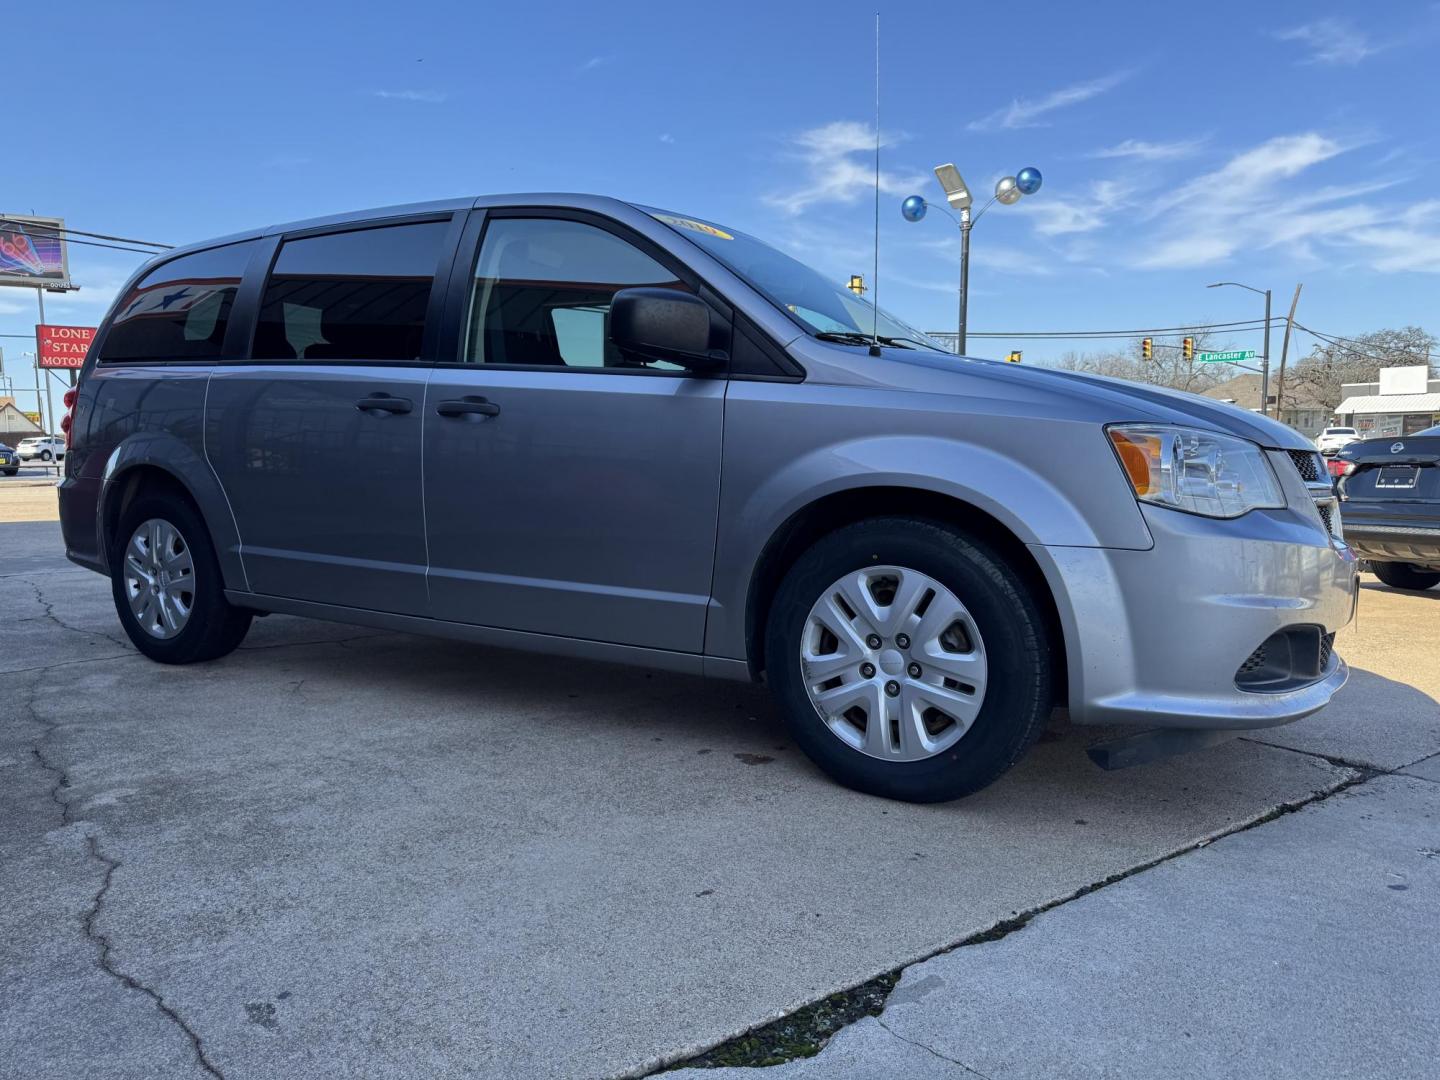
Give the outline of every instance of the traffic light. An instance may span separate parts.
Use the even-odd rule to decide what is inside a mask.
[[[1021,363],[1022,353],[1020,350],[1015,350],[1008,353],[1006,360],[1007,363]]]
[[[864,294],[867,290],[863,277],[857,274],[852,274],[850,278],[847,288],[858,296]]]
[[[1148,337],[1142,339],[1142,359],[1145,361],[1151,361],[1153,358],[1153,340]]]
[[[1182,343],[1182,348],[1183,358],[1188,362],[1193,360],[1194,356],[1194,339],[1191,337],[1184,337]]]

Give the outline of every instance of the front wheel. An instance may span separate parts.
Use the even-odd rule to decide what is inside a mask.
[[[908,518],[879,518],[845,527],[818,542],[790,569],[774,599],[766,632],[766,671],[793,738],[817,765],[842,784],[869,794],[915,802],[937,802],[966,796],[986,786],[1015,764],[1037,739],[1051,708],[1051,663],[1045,621],[1029,587],[1004,558],[984,544],[938,522]]]
[[[161,663],[182,664],[215,659],[236,649],[248,630],[253,614],[233,606],[225,599],[219,566],[209,534],[198,512],[187,502],[174,496],[154,495],[139,497],[121,516],[112,563],[112,591],[117,612],[129,639],[141,653]]]
[[[48,463],[53,460],[53,456],[50,450],[42,450],[39,456],[42,462]]]
[[[1393,562],[1372,562],[1373,569],[1377,577],[1384,583],[1394,588],[1413,590],[1426,590],[1440,583],[1440,571],[1429,570],[1412,564]]]

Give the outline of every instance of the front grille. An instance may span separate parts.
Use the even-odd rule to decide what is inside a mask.
[[[1321,640],[1320,655],[1320,669],[1322,673],[1328,664],[1333,649],[1335,634],[1332,632],[1322,636]]]
[[[1326,473],[1319,454],[1314,451],[1292,450],[1286,450],[1302,480],[1308,482],[1319,481]]]
[[[1329,503],[1317,503],[1317,509],[1326,528],[1327,532],[1334,534],[1333,519],[1333,505]]]

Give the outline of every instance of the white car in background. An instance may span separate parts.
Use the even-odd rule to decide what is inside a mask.
[[[16,454],[23,461],[38,460],[46,464],[62,460],[66,453],[65,441],[62,437],[39,436],[22,439],[16,447]]]
[[[1315,440],[1316,447],[1324,455],[1332,455],[1351,443],[1359,440],[1361,436],[1354,427],[1326,427]]]

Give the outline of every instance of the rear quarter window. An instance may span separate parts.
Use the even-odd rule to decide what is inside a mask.
[[[99,362],[203,359],[221,356],[232,305],[253,247],[253,240],[183,255],[151,270],[120,302],[106,334]]]

